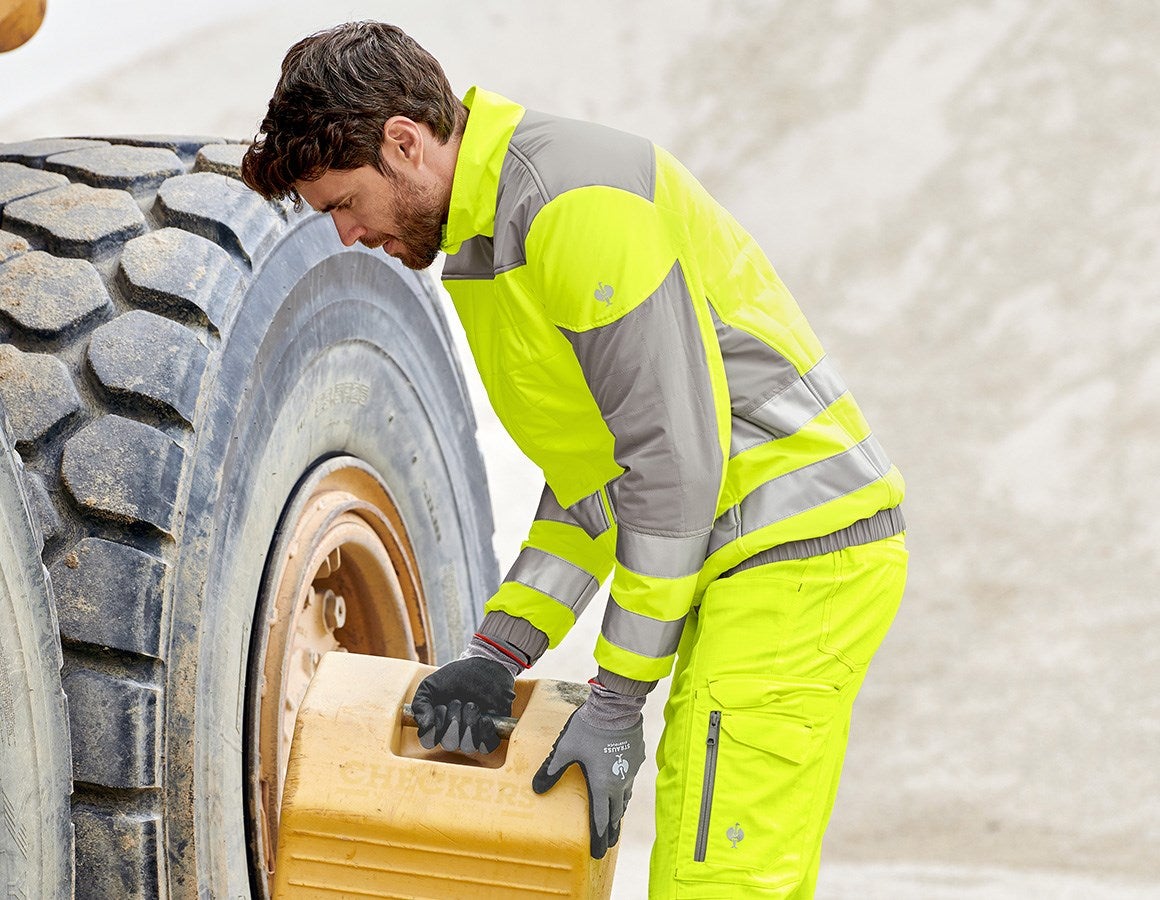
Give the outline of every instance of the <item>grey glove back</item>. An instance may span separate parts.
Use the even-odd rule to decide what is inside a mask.
[[[625,727],[604,727],[594,723],[607,709],[610,692],[602,692],[604,697],[596,696],[594,686],[594,696],[571,716],[561,732],[551,752],[533,779],[533,790],[540,795],[552,788],[571,764],[579,765],[587,783],[589,803],[591,856],[599,860],[619,839],[621,821],[632,793],[633,780],[645,758],[643,719],[637,711],[634,723]],[[623,721],[625,700],[632,703],[638,711],[645,698],[617,698],[613,701],[621,703],[620,715],[603,718]]]

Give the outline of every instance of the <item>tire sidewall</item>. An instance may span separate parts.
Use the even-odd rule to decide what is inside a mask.
[[[70,897],[72,885],[72,840],[70,800],[72,771],[69,734],[61,681],[62,660],[47,575],[40,560],[40,546],[24,496],[20,461],[10,444],[0,410],[0,889],[5,896]]]
[[[187,478],[174,575],[167,703],[167,825],[171,884],[195,883],[203,896],[244,897],[254,888],[245,836],[245,694],[254,616],[278,521],[299,480],[318,462],[341,453],[357,457],[379,472],[402,516],[419,565],[435,658],[456,654],[498,576],[490,546],[491,522],[467,399],[444,323],[421,279],[381,253],[342,248],[327,217],[311,216],[297,223],[265,259],[244,296],[236,297],[216,370],[207,378]]]

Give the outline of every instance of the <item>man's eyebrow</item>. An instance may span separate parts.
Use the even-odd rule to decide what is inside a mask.
[[[324,206],[316,211],[321,214],[325,214],[329,213],[340,206],[349,198],[344,196],[342,199],[329,202]]]

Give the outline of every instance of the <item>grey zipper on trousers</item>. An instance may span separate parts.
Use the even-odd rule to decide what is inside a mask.
[[[721,711],[710,711],[708,732],[706,740],[706,753],[701,801],[694,855],[694,862],[701,862],[705,860],[718,754]]]

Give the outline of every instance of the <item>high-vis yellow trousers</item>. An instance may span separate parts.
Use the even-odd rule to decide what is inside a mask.
[[[848,735],[852,705],[871,660],[895,616],[905,585],[907,557],[903,535],[811,558],[763,565],[714,581],[687,620],[680,646],[657,759],[656,838],[650,867],[650,899],[809,898],[814,894],[823,835],[834,803]]]

